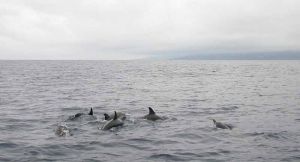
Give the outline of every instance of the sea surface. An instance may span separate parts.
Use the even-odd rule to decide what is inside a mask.
[[[147,61],[140,60],[136,61],[0,61],[0,161],[73,161],[109,161],[113,162],[136,161],[201,161],[222,162],[235,161],[239,162],[250,161],[256,162],[265,161],[300,161],[300,61]],[[100,130],[101,126],[105,123],[103,113],[111,113],[115,110],[126,113],[127,117],[123,126],[107,131]],[[152,107],[165,120],[155,121],[147,121],[141,118],[148,113],[148,107]],[[219,129],[214,127],[212,119],[234,125],[233,130]],[[77,120],[68,120],[69,117],[78,113],[87,113],[92,106],[94,110],[94,118],[84,115]],[[62,126],[67,129],[62,136],[57,134],[57,129]]]

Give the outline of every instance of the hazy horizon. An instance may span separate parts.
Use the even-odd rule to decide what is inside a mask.
[[[0,61],[19,61],[17,60],[24,61],[31,61],[29,60],[38,61],[48,60],[51,61],[75,61],[80,60],[87,61],[92,60],[99,61],[103,60],[104,61],[110,61],[117,60],[115,61],[136,60],[300,60],[300,52],[269,52],[265,53],[261,52],[263,53],[242,53],[238,54],[232,53],[224,53],[226,54],[219,53],[213,54],[215,53],[199,54],[180,54],[176,53],[166,54],[162,57],[153,57],[134,59],[121,59],[123,58],[117,59],[71,59],[73,58],[65,59],[54,59],[56,58],[48,59],[0,59]]]
[[[199,1],[193,0],[182,1],[178,0],[149,1],[145,0],[117,1],[96,1],[92,0],[84,1],[67,1],[48,0],[44,1],[30,0],[25,2],[20,0],[10,1],[0,0],[0,60],[115,60],[148,59],[182,59],[186,58],[195,59],[221,57],[227,58],[235,56],[240,59],[259,58],[258,54],[269,53],[270,59],[279,58],[300,59],[300,26],[299,22],[300,16],[300,1],[294,0],[267,0],[263,1],[255,0],[251,1],[239,0],[218,1],[214,0],[203,0]],[[245,53],[250,57],[242,58]]]

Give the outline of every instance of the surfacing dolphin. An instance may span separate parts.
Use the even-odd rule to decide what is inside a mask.
[[[114,118],[108,121],[103,125],[101,129],[104,130],[108,130],[114,127],[122,126],[124,124],[119,118],[118,120],[117,113],[115,110],[114,117]]]
[[[82,116],[83,115],[89,115],[93,116],[93,110],[91,107],[90,110],[88,114],[82,113],[78,113],[74,115],[69,117],[68,119],[71,120],[75,120]]]
[[[218,122],[214,119],[212,119],[214,123],[214,124],[216,127],[217,128],[226,129],[230,129],[230,130],[234,127],[231,125],[227,124],[219,122]]]
[[[152,108],[150,107],[148,107],[149,111],[149,114],[146,115],[142,118],[149,120],[154,121],[161,119],[159,120],[163,119],[159,116],[157,115],[156,114]]]
[[[125,120],[126,119],[126,115],[125,114],[121,112],[117,112],[117,117],[118,119]],[[116,113],[114,113],[110,115],[109,115],[106,113],[104,113],[105,120],[110,120],[114,118],[115,114]]]

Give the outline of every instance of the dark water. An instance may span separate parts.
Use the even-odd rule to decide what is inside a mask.
[[[300,161],[300,61],[294,61],[0,61],[0,161],[256,161]],[[103,113],[118,110],[129,114],[124,126],[110,131],[103,131],[99,129],[103,124]],[[139,118],[148,113],[147,106],[153,107],[157,114],[168,118],[164,121],[150,122]],[[94,107],[96,120],[83,117],[76,121],[63,121],[78,112],[88,112],[90,107]],[[222,130],[213,128],[212,118],[235,126],[233,130]],[[59,125],[67,126],[71,133],[63,137],[56,136],[55,131]]]

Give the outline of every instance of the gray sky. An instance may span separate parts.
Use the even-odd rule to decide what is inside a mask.
[[[0,59],[128,59],[155,58],[173,55],[189,55],[190,50],[194,53],[221,53],[295,51],[300,51],[300,0],[156,0],[38,0],[0,0]]]

